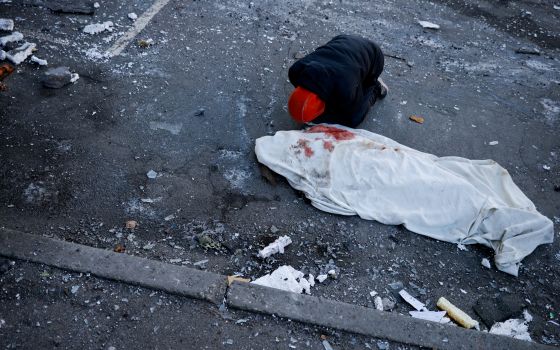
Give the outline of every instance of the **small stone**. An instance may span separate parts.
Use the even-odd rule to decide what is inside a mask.
[[[389,349],[389,343],[384,341],[378,341],[376,345],[379,350],[385,350]]]
[[[294,53],[293,57],[296,59],[300,59],[306,56],[305,52],[303,51],[299,51],[295,53]]]
[[[390,299],[385,297],[386,298],[382,298],[383,310],[388,311],[390,311],[395,308],[396,303]]]
[[[7,31],[13,31],[14,27],[14,21],[10,19],[8,19],[0,18],[0,30]]]
[[[389,284],[389,287],[394,290],[399,291],[404,287],[403,283],[401,281],[397,281]]]
[[[71,292],[72,294],[76,294],[78,291],[80,287],[81,286],[75,285],[71,287]]]
[[[270,228],[270,232],[274,234],[275,234],[280,231],[276,226],[272,225]]]
[[[42,83],[45,87],[55,89],[61,88],[71,83],[72,75],[68,67],[58,67],[56,68],[52,68],[46,71],[43,77]]]
[[[135,13],[131,12],[133,13],[130,13],[127,15],[129,19],[132,19],[130,20],[135,21],[138,17]]]
[[[155,179],[157,177],[158,173],[153,170],[151,170],[146,173],[148,174],[146,174],[149,179]]]
[[[133,220],[129,220],[128,222],[127,220],[125,227],[128,229],[135,229],[138,225],[137,221]]]
[[[490,261],[486,258],[483,258],[481,262],[482,266],[486,267],[486,268],[490,269],[491,267]]]

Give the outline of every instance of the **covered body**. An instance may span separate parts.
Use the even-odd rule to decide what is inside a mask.
[[[466,244],[480,243],[495,249],[495,263],[498,269],[517,276],[519,263],[539,245],[553,242],[553,225],[550,219],[540,214],[532,203],[515,184],[506,170],[492,160],[473,160],[457,157],[439,157],[412,149],[383,136],[363,130],[354,130],[339,126],[329,126],[324,124],[315,126],[305,131],[281,131],[272,136],[257,138],[255,151],[259,161],[277,173],[286,177],[291,186],[305,193],[315,207],[328,212],[343,215],[358,215],[362,218],[392,225],[403,225],[410,231],[448,242]]]

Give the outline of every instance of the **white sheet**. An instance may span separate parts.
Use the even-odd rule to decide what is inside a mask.
[[[538,212],[533,204],[514,183],[507,171],[493,160],[473,160],[457,157],[439,157],[409,148],[383,136],[368,131],[320,124],[305,131],[279,131],[273,136],[265,136],[256,140],[255,152],[260,162],[287,179],[292,187],[305,193],[315,207],[327,212],[344,215],[358,215],[362,218],[392,225],[402,224],[411,231],[437,239],[454,243],[469,244],[480,243],[495,249],[495,264],[499,270],[517,276],[520,261],[541,244],[553,242],[553,222]]]

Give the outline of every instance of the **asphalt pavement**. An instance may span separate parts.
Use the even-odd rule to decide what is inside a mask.
[[[496,300],[508,295],[518,298],[534,317],[528,328],[534,341],[557,346],[560,341],[559,311],[560,251],[557,226],[560,222],[560,118],[559,5],[551,1],[342,1],[100,1],[94,15],[61,14],[39,6],[23,6],[19,0],[0,3],[0,18],[11,18],[27,40],[37,44],[36,56],[48,60],[49,67],[68,66],[81,79],[61,89],[45,89],[40,82],[46,68],[27,61],[3,81],[7,90],[0,91],[0,226],[109,250],[122,249],[124,253],[228,275],[236,273],[255,279],[284,264],[315,275],[334,268],[338,276],[312,288],[313,295],[374,308],[371,290],[397,303],[389,312],[406,314],[411,308],[396,296],[389,284],[398,282],[433,309],[439,296],[444,296],[477,318],[472,308],[477,300]],[[493,259],[491,250],[476,246],[461,247],[416,235],[402,228],[319,212],[279,177],[263,176],[253,153],[254,139],[277,131],[298,128],[287,115],[286,102],[292,87],[287,80],[287,68],[299,57],[341,32],[363,35],[379,43],[387,56],[383,77],[391,89],[386,99],[377,103],[360,127],[384,135],[405,145],[440,156],[452,155],[475,159],[494,159],[509,171],[514,180],[539,209],[555,222],[556,242],[540,247],[524,260],[518,279],[481,265],[482,258]],[[2,276],[1,317],[10,328],[0,327],[17,346],[28,347],[52,340],[51,333],[63,337],[66,348],[123,346],[108,340],[118,338],[118,324],[109,309],[103,315],[72,301],[77,295],[62,292],[68,283],[42,274],[42,267],[16,262],[16,267]],[[287,321],[260,315],[250,331],[213,313],[212,308],[186,299],[157,294],[172,301],[166,311],[153,318],[148,315],[150,291],[81,276],[122,299],[140,293],[139,303],[130,308],[146,316],[142,327],[169,326],[168,337],[158,338],[142,331],[150,345],[163,338],[162,348],[178,346],[173,340],[194,341],[194,347],[225,347],[228,337],[247,348],[252,346],[242,341],[262,327],[271,333],[253,348],[265,348],[278,337],[285,340],[277,348],[320,345],[320,331]],[[75,340],[65,337],[66,328],[82,329],[86,315],[73,322],[72,315],[82,308],[96,314],[96,320],[113,331],[91,329]],[[285,233],[295,242],[283,254],[264,261],[255,256],[258,249]],[[190,336],[177,336],[181,328],[166,320],[177,313],[206,320]],[[341,348],[376,346],[377,342],[342,333],[335,343]],[[92,35],[82,32],[86,24],[113,21],[113,30]],[[62,326],[56,332],[32,324],[45,325],[51,310]],[[60,300],[48,300],[58,307],[41,308],[50,288],[60,291]],[[417,20],[426,20],[441,25],[439,30],[422,29]],[[123,38],[130,39],[117,57],[103,57],[116,51]],[[424,125],[409,121],[411,114],[425,117]],[[288,332],[297,332],[302,340],[291,344]],[[199,331],[215,321],[221,324],[208,333]],[[129,219],[138,222],[134,230],[124,227]],[[132,11],[140,17],[135,22],[127,16]],[[146,176],[151,169],[158,174],[153,179]],[[201,245],[201,238],[216,244]],[[16,294],[24,300],[16,307]],[[41,318],[30,317],[41,309]]]

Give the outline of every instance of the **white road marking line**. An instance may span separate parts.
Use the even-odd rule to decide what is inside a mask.
[[[147,25],[150,21],[170,0],[156,0],[154,4],[147,10],[141,15],[138,18],[133,24],[133,26],[122,36],[118,39],[108,51],[107,54],[110,57],[119,56],[122,52],[130,43]]]

